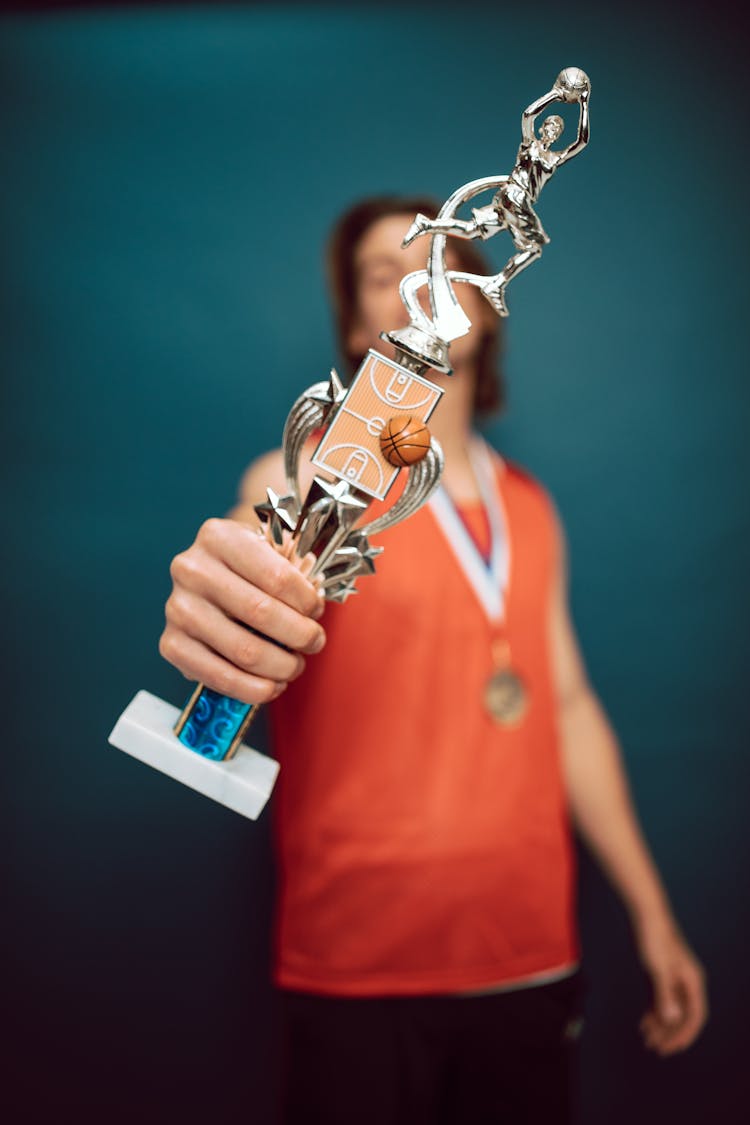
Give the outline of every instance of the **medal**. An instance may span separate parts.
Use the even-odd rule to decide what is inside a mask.
[[[458,561],[493,627],[494,636],[491,642],[491,658],[493,670],[484,687],[483,700],[485,710],[495,722],[504,727],[514,727],[524,719],[529,705],[529,692],[521,676],[512,666],[505,622],[511,567],[511,550],[508,521],[505,515],[492,455],[486,443],[474,440],[469,447],[469,456],[490,527],[491,545],[489,561],[484,560],[444,489],[439,489],[430,501],[430,506]]]
[[[522,720],[526,713],[528,705],[528,692],[521,678],[512,667],[510,661],[510,646],[505,637],[494,640],[492,647],[492,655],[496,668],[486,683],[484,695],[485,708],[494,721],[503,726],[515,726]]]
[[[527,692],[519,676],[511,668],[504,668],[495,672],[487,682],[484,695],[485,707],[492,718],[501,726],[514,726],[520,722],[526,713],[528,702]]]

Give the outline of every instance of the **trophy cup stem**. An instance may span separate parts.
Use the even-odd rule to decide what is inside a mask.
[[[174,727],[174,733],[182,744],[209,760],[224,761],[232,759],[239,748],[248,729],[256,716],[259,704],[249,704],[220,694],[198,682]]]

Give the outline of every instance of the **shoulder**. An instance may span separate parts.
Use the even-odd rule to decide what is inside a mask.
[[[259,456],[248,466],[241,478],[238,490],[239,501],[244,504],[253,504],[264,501],[268,486],[281,495],[287,492],[287,485],[283,450],[278,448]],[[315,470],[310,461],[318,440],[313,436],[304,444],[300,458],[300,483],[303,494],[311,482]]]
[[[244,472],[240,480],[238,491],[239,500],[243,503],[254,504],[265,498],[265,489],[270,486],[276,491],[282,491],[285,478],[283,460],[283,454],[281,449],[275,449],[261,455],[251,462]]]
[[[546,485],[534,474],[528,469],[517,462],[502,455],[498,455],[502,468],[503,478],[507,485],[523,495],[540,503],[554,504],[551,493]]]
[[[558,548],[564,544],[564,530],[557,504],[549,487],[528,469],[516,462],[505,457],[500,457],[502,465],[501,486],[514,500],[516,508],[522,508],[535,523],[544,525]]]

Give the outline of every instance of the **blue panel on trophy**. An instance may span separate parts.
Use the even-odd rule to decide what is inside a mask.
[[[192,708],[188,719],[178,737],[182,743],[202,756],[214,760],[224,760],[237,733],[253,706],[220,694],[204,686]]]

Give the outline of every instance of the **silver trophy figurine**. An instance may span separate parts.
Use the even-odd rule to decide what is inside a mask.
[[[310,577],[317,577],[327,600],[343,602],[355,591],[357,578],[375,573],[375,559],[382,549],[371,545],[371,538],[414,513],[438,487],[443,467],[442,451],[426,425],[443,392],[424,375],[431,368],[450,375],[449,342],[466,334],[472,325],[455,295],[454,283],[475,284],[498,313],[506,316],[505,291],[507,284],[540,255],[548,239],[532,206],[555,169],[582,149],[588,141],[589,80],[578,67],[563,69],[550,91],[527,108],[522,116],[522,141],[512,173],[472,181],[453,192],[434,220],[418,213],[403,244],[428,233],[432,238],[426,269],[405,275],[399,289],[411,322],[406,328],[380,334],[396,348],[393,360],[371,349],[346,390],[335,373],[304,391],[290,410],[282,440],[288,491],[281,497],[268,488],[266,501],[255,508],[262,525],[258,533]],[[143,690],[137,694],[116,724],[108,740],[116,747],[249,818],[256,819],[272,791],[279,764],[242,743],[259,706],[244,703],[197,684],[183,712]],[[487,239],[503,229],[510,233],[516,250],[500,273],[490,277],[445,269],[446,236]],[[578,102],[580,109],[578,136],[568,148],[555,151],[551,147],[563,130],[562,118],[548,115],[536,136],[535,120],[553,101]],[[311,461],[325,475],[316,475],[305,497],[300,496],[298,465],[304,442],[321,427],[324,431]],[[372,499],[384,500],[402,469],[408,476],[399,498],[376,519],[364,518]],[[455,218],[460,206],[489,189],[495,193],[490,204],[473,210],[472,220]],[[416,295],[427,284],[432,317],[421,308]]]

